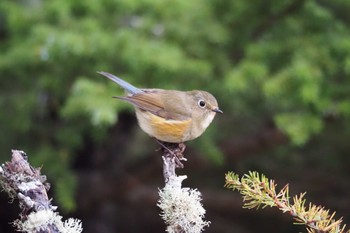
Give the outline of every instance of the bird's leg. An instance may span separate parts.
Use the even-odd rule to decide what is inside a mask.
[[[164,152],[164,150],[168,153],[166,154],[173,156],[175,159],[177,169],[178,168],[182,168],[184,167],[180,160],[182,160],[186,161],[186,158],[184,158],[183,153],[186,147],[184,143],[173,143],[163,142],[157,139],[155,140],[160,144],[163,149]]]

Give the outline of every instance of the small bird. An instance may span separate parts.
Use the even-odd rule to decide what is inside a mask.
[[[98,73],[108,78],[116,83],[123,88],[127,92],[127,96],[115,97],[130,103],[135,107],[136,115],[139,125],[143,131],[152,137],[164,142],[173,143],[182,143],[199,137],[211,123],[216,113],[223,113],[218,107],[217,99],[211,94],[205,91],[196,90],[190,91],[165,90],[161,89],[140,89],[121,79],[109,73],[102,71]]]

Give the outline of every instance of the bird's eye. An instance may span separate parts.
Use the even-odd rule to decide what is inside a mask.
[[[198,103],[199,107],[204,108],[206,106],[206,102],[203,100],[199,100]]]

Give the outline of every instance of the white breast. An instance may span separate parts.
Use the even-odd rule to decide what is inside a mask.
[[[213,120],[215,116],[215,112],[211,112],[201,123],[201,128],[202,126],[203,130],[205,130]]]
[[[186,140],[192,140],[200,136],[206,129],[213,120],[215,116],[215,112],[211,112],[207,115],[206,119],[205,117],[202,121],[194,121],[192,127],[191,133],[188,139]]]

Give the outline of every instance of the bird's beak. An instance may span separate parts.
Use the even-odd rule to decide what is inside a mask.
[[[221,110],[217,107],[211,110],[214,112],[223,114],[223,111]]]

